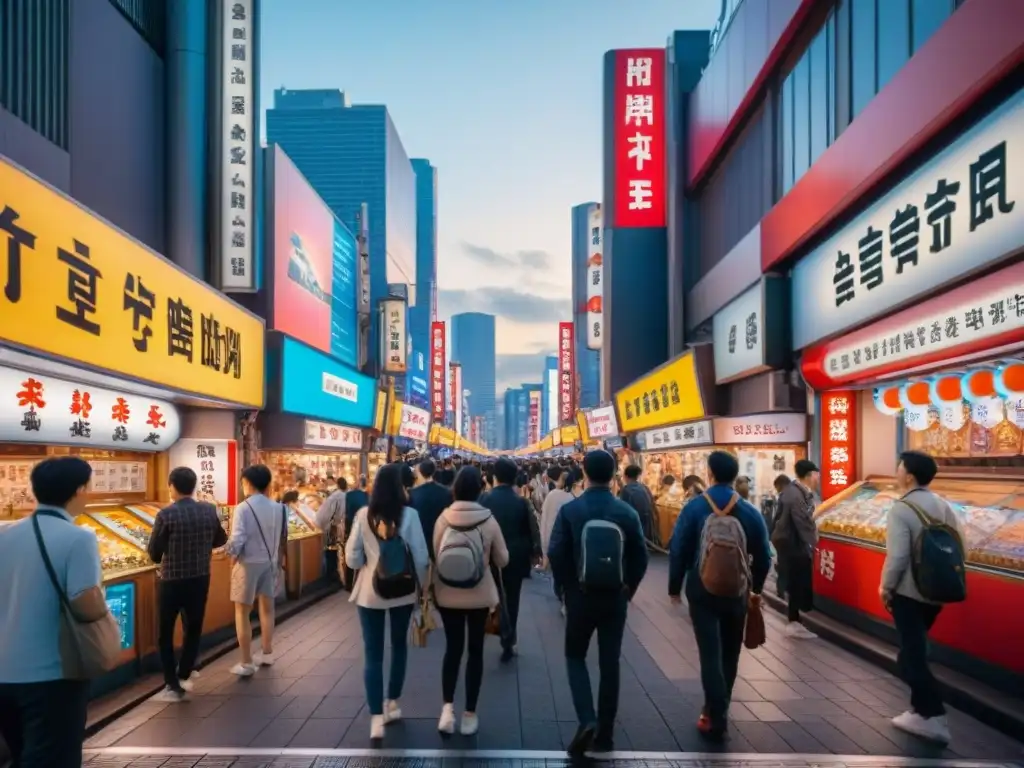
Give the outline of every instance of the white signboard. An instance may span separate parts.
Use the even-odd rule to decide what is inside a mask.
[[[802,413],[779,413],[777,414],[763,414],[740,417],[726,417],[714,419],[714,440],[716,444],[798,444],[807,442],[807,416]]]
[[[764,300],[763,285],[760,281],[713,316],[713,349],[716,383],[725,383],[759,371],[764,367]]]
[[[75,445],[112,449],[154,452],[166,451],[180,436],[180,415],[171,403],[144,396],[117,392],[91,385],[73,383],[52,377],[0,367],[0,442]]]
[[[429,434],[430,424],[430,415],[427,410],[403,403],[401,407],[401,418],[398,430],[398,436],[405,437],[417,442],[426,442]]]
[[[1019,93],[966,133],[795,266],[792,276],[793,345],[796,350],[885,314],[956,279],[994,263],[1024,246],[1024,92]]]
[[[592,349],[600,349],[602,345],[603,329],[603,219],[600,205],[595,205],[590,208],[588,219],[588,245],[586,269],[586,306],[587,348]]]
[[[169,454],[169,465],[172,469],[176,467],[189,467],[196,473],[198,481],[195,496],[198,500],[219,504],[235,504],[237,500],[235,469],[238,465],[237,458],[237,443],[233,440],[207,440],[190,438],[179,440],[172,448]]]
[[[342,451],[358,451],[362,449],[363,437],[362,430],[356,428],[310,420],[305,420],[305,447],[327,448]]]
[[[457,434],[461,436],[465,436],[465,432],[463,420],[464,404],[464,395],[462,373],[462,368],[460,364],[456,363],[450,364],[451,387],[451,395],[454,424],[454,428]]]
[[[637,440],[642,449],[647,451],[673,449],[699,446],[712,444],[714,433],[711,420],[702,421],[671,427],[666,427],[642,431],[637,436]]]
[[[403,374],[407,372],[407,343],[406,314],[407,306],[404,300],[389,299],[380,302],[382,317],[381,341],[382,353],[381,357],[384,372],[392,374]]]
[[[256,286],[254,251],[256,194],[254,173],[256,140],[255,131],[254,66],[257,51],[254,30],[254,0],[221,0],[221,106],[220,135],[220,258],[221,287],[226,290],[254,290]]]
[[[353,402],[358,402],[358,385],[343,378],[324,372],[322,374],[322,391],[329,395]]]
[[[598,440],[619,435],[617,420],[614,406],[608,405],[595,408],[585,412],[588,434],[591,439]]]
[[[545,435],[558,427],[559,411],[559,370],[550,368],[547,372],[547,402],[546,419],[542,431]]]

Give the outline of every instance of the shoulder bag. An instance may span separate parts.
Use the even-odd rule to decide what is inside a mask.
[[[59,598],[60,604],[60,626],[58,643],[64,679],[87,680],[95,678],[114,668],[121,653],[121,630],[117,621],[107,608],[99,619],[87,621],[82,619],[76,614],[67,594],[58,579],[43,539],[38,516],[48,516],[67,521],[58,513],[39,509],[33,516],[33,527],[39,550],[50,580]]]
[[[283,568],[278,562],[278,558],[271,549],[265,536],[261,525],[255,512],[250,503],[246,500],[246,505],[249,509],[257,526],[260,535],[270,559],[275,578],[274,592],[275,598],[283,595],[285,588],[285,580]],[[287,530],[287,508],[282,503],[282,532]]]

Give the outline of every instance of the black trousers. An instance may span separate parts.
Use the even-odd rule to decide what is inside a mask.
[[[82,764],[82,747],[85,735],[89,683],[85,681],[58,680],[45,682],[17,684],[0,684],[0,732],[10,751],[14,768],[79,768]]]
[[[483,676],[483,653],[486,623],[489,612],[488,608],[474,609],[458,609],[439,607],[445,632],[446,646],[442,667],[442,690],[444,703],[453,703],[458,680],[463,652],[467,654],[465,692],[466,696],[465,711],[475,713]]]
[[[199,651],[205,610],[209,589],[209,576],[165,581],[160,581],[158,594],[159,608],[158,646],[166,685],[175,690],[180,689],[179,680],[188,680],[195,666]],[[183,642],[180,658],[176,664],[173,644],[175,625],[180,614],[182,618]]]
[[[577,587],[568,587],[564,595],[566,608],[565,651],[568,680],[578,721],[582,725],[596,724],[602,737],[610,738],[617,714],[620,686],[620,657],[629,601],[624,594],[584,593]],[[595,713],[591,683],[586,661],[591,639],[597,633],[599,680],[597,708]]]
[[[691,599],[688,594],[689,611],[698,648],[702,686],[705,698],[704,711],[711,721],[713,731],[720,732],[725,731],[732,693],[737,675],[744,633],[746,613],[746,603],[741,599],[720,598],[709,595]]]
[[[504,649],[510,649],[518,643],[517,630],[517,626],[520,609],[522,588],[524,579],[518,575],[509,575],[503,572],[502,581],[504,588],[504,609],[502,617],[503,622],[501,644]]]
[[[784,571],[785,585],[787,596],[787,619],[791,622],[798,621],[801,613],[813,610],[813,559],[802,555],[791,555],[786,558]]]
[[[339,554],[337,550],[333,549],[324,549],[325,565],[325,575],[326,579],[329,583],[336,584],[340,583],[340,576],[338,568],[339,558]]]
[[[911,689],[911,708],[924,719],[944,715],[945,710],[940,689],[928,663],[928,634],[941,611],[941,606],[928,604],[898,594],[893,596],[891,609],[899,641],[897,661],[900,675]]]

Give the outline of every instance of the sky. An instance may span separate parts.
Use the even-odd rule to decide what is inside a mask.
[[[438,170],[438,319],[463,311],[491,312],[497,316],[497,390],[541,379],[544,354],[555,350],[558,321],[571,319],[570,210],[576,204],[600,200],[602,173],[602,58],[607,49],[664,46],[673,29],[711,29],[718,16],[720,0],[374,0],[262,0],[262,101],[270,107],[274,88],[339,88],[356,104],[386,104],[410,158],[427,157]]]

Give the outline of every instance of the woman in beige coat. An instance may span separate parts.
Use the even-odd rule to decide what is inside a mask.
[[[466,674],[466,704],[459,730],[464,735],[474,735],[480,726],[475,712],[482,680],[485,630],[488,614],[499,605],[500,599],[492,568],[501,569],[509,563],[509,553],[498,523],[487,509],[477,503],[484,485],[480,469],[466,465],[458,472],[453,485],[454,503],[441,514],[434,527],[433,539],[436,562],[433,583],[435,602],[441,615],[445,631],[446,647],[442,669],[443,709],[438,724],[440,733],[451,734],[455,728],[454,698],[464,649],[467,655]],[[456,582],[451,575],[460,567],[472,566],[474,559],[482,568],[482,576],[471,585]]]

